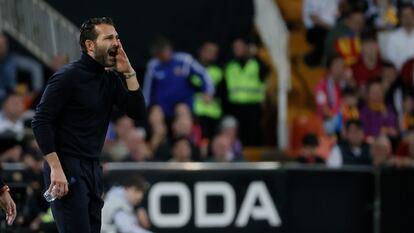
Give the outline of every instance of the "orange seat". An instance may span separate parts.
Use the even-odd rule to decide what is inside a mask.
[[[321,138],[325,136],[322,120],[315,114],[311,114],[307,116],[306,115],[295,117],[289,125],[289,134],[290,138],[289,143],[289,149],[288,154],[294,157],[298,155],[302,146],[302,140],[304,136],[308,133],[313,133],[319,137],[317,138]]]

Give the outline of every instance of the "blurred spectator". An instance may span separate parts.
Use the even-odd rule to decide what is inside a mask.
[[[400,9],[400,24],[401,26],[394,31],[389,35],[389,39],[387,45],[387,49],[386,54],[389,60],[400,70],[405,62],[409,59],[414,56],[414,6],[411,4],[403,4]]]
[[[11,60],[10,55],[8,51],[9,47],[8,42],[6,36],[2,33],[0,31],[0,78],[1,76],[0,83],[0,104],[3,104],[2,103],[8,94],[15,91],[17,80],[15,68],[13,63]]]
[[[43,88],[44,79],[43,74],[43,69],[41,65],[36,61],[28,57],[27,57],[12,53],[9,50],[9,46],[7,36],[0,32],[0,97],[0,105],[4,100],[8,93],[17,91],[21,92],[25,92],[24,95],[29,90],[35,93],[40,92]],[[30,78],[27,80],[20,80],[18,75],[19,71],[27,74]],[[21,90],[17,90],[17,84],[21,82],[24,83],[21,87]]]
[[[150,152],[146,144],[145,140],[146,134],[144,129],[140,128],[133,130],[129,132],[126,138],[126,145],[128,150],[128,154],[127,155],[124,159],[125,162],[142,162],[150,160],[151,158]]]
[[[324,78],[317,84],[315,92],[315,99],[319,116],[323,119],[325,132],[329,135],[333,134],[339,130],[341,123],[338,114],[340,110],[341,106],[342,97],[341,92],[341,82],[343,82],[345,78],[346,69],[346,65],[343,58],[337,55],[338,56],[334,56],[327,61],[327,65],[328,71]]]
[[[222,115],[222,97],[223,91],[220,89],[223,89],[223,72],[220,66],[217,65],[217,60],[219,53],[219,48],[217,44],[212,42],[205,42],[200,49],[198,58],[200,62],[205,68],[207,72],[211,78],[216,91],[214,97],[211,101],[205,101],[204,97],[202,93],[196,93],[194,100],[194,113],[198,118],[202,127],[203,137],[211,139],[215,132],[219,120]],[[192,83],[197,87],[201,87],[202,83],[199,76],[194,76],[192,79]]]
[[[361,54],[356,64],[352,65],[353,76],[356,82],[357,87],[360,88],[365,86],[367,81],[371,80],[375,78],[380,74],[381,68],[381,63],[380,59],[379,46],[376,37],[376,35],[372,32],[367,31],[361,34]]]
[[[309,133],[305,135],[304,136],[302,141],[303,147],[296,161],[303,164],[324,164],[325,162],[323,158],[319,155],[318,155],[316,151],[318,146],[319,146],[319,141],[317,136],[313,133]]]
[[[343,127],[346,123],[347,122],[351,120],[359,120],[360,116],[358,106],[358,95],[356,90],[352,88],[345,88],[342,92],[342,105],[340,111],[341,126],[339,131],[342,132]]]
[[[114,126],[116,135],[115,141],[111,142],[108,143],[106,151],[108,155],[110,161],[121,161],[125,159],[128,154],[128,149],[126,144],[127,138],[131,131],[135,129],[133,120],[130,118],[124,115],[117,119]]]
[[[171,159],[168,161],[175,162],[191,162],[192,152],[192,148],[191,143],[187,137],[183,136],[179,136],[175,138],[174,138],[172,142],[171,155]]]
[[[382,85],[380,81],[373,81],[368,84],[368,93],[366,103],[360,108],[360,112],[361,120],[365,134],[369,137],[376,137],[382,134],[387,135],[391,137],[398,137],[398,120],[396,115],[391,106],[386,105],[384,98],[384,90]]]
[[[106,195],[105,200],[105,204],[102,210],[102,233],[150,233],[147,229],[149,226],[149,221],[145,210],[141,208],[137,215],[134,209],[142,202],[146,189],[148,188],[145,180],[141,176],[136,176],[126,177],[122,183],[122,186],[115,186],[110,189]],[[144,212],[146,214],[138,214]]]
[[[324,51],[325,59],[327,59],[335,54],[340,54],[345,60],[346,64],[351,65],[357,62],[358,58],[360,54],[360,41],[359,36],[363,29],[365,20],[364,17],[363,10],[358,7],[351,7],[342,13],[342,20],[336,24],[332,30],[328,34],[325,41],[325,49]]]
[[[193,100],[194,88],[191,84],[189,79],[194,75],[199,76],[202,84],[201,89],[204,94],[204,100],[208,102],[210,101],[214,93],[214,87],[210,77],[203,67],[189,54],[180,52],[174,52],[171,43],[164,39],[158,39],[154,44],[152,50],[154,58],[149,61],[144,80],[144,95],[148,105],[156,104],[161,106],[167,118],[172,118],[175,105],[179,103],[186,103],[191,109],[193,105]]]
[[[230,138],[226,135],[222,134],[220,134],[213,138],[211,147],[212,153],[212,162],[223,162],[242,161],[243,157],[239,154],[235,154],[232,149],[231,146],[231,142]]]
[[[412,92],[409,93],[404,96],[403,111],[402,117],[400,120],[400,127],[403,135],[410,129],[414,128],[414,93]]]
[[[398,23],[398,12],[395,0],[368,0],[368,8],[365,14],[368,20],[369,24],[379,30],[391,29],[395,27]]]
[[[377,167],[382,166],[388,163],[392,156],[392,148],[390,140],[385,136],[380,136],[375,139],[371,146],[371,153],[373,161],[373,165]]]
[[[339,15],[338,9],[338,5],[340,0],[304,0],[303,7],[303,14],[304,24],[306,28],[306,38],[309,43],[314,47],[313,51],[305,56],[305,61],[308,65],[313,66],[321,64],[323,53],[325,37],[335,24],[337,19]]]
[[[50,63],[49,66],[52,70],[54,72],[55,72],[61,68],[65,65],[69,63],[69,58],[67,54],[59,54],[55,56]]]
[[[344,136],[344,139],[338,142],[336,146],[332,149],[331,153],[327,161],[327,165],[333,167],[339,167],[343,165],[371,165],[372,161],[368,144],[364,142],[364,132],[360,121],[352,120],[347,122]]]
[[[175,109],[174,120],[172,125],[173,129],[173,136],[187,136],[195,146],[200,146],[200,145],[202,141],[202,133],[201,126],[194,122],[193,114],[192,113],[188,105],[184,104],[185,103],[181,103],[176,105]]]
[[[396,156],[401,157],[409,157],[410,155],[410,145],[413,140],[414,142],[414,128],[410,128],[406,130],[404,135],[403,135],[402,139],[399,143],[396,150]],[[414,152],[413,150],[412,152]]]
[[[15,94],[10,94],[12,95],[7,96],[3,104],[3,108],[0,114],[0,135],[7,135],[12,136],[19,140],[23,139],[24,133],[24,122],[23,113],[24,115],[23,97],[19,95]]]
[[[225,116],[220,123],[220,134],[222,134],[229,138],[231,147],[233,153],[237,155],[242,155],[242,151],[243,147],[241,142],[238,137],[238,124],[237,119],[231,116]]]
[[[163,111],[159,105],[152,105],[149,111],[148,118],[149,129],[148,130],[149,133],[148,138],[148,145],[154,160],[161,161],[165,161],[169,159],[170,153],[170,147],[168,141],[168,130],[166,125]]]
[[[386,105],[391,106],[393,110],[397,115],[400,121],[403,116],[403,107],[404,89],[404,85],[398,77],[398,73],[395,67],[392,63],[383,62],[383,66],[381,70],[381,74],[380,76],[381,80],[385,93],[385,99]]]
[[[16,145],[8,149],[0,154],[0,162],[7,162],[11,163],[20,162],[23,151],[23,149],[21,145]],[[20,179],[19,181],[21,181]]]
[[[407,89],[414,88],[414,57],[413,57],[406,62],[405,62],[402,68],[400,73],[402,81]]]
[[[245,40],[238,38],[233,43],[233,58],[227,64],[225,70],[225,78],[228,96],[227,94],[229,106],[228,112],[236,118],[240,124],[240,134],[243,144],[253,146],[258,146],[261,142],[261,108],[266,96],[266,89],[265,80],[268,74],[268,69],[257,57],[250,57],[248,45]]]

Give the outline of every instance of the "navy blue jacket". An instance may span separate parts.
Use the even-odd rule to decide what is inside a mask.
[[[47,85],[32,122],[33,131],[40,148],[45,155],[55,151],[60,156],[68,156],[94,158],[99,158],[104,142],[110,118],[112,107],[116,106],[130,117],[136,120],[141,120],[145,119],[146,113],[144,98],[140,89],[136,91],[128,91],[122,82],[121,78],[116,72],[107,70],[87,54],[82,54],[80,59],[64,67],[53,75],[50,79]]]

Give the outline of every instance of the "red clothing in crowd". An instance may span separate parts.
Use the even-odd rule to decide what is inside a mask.
[[[401,76],[402,80],[407,87],[413,87],[414,77],[414,58],[412,58],[406,62],[403,66],[401,72]]]
[[[381,65],[379,61],[377,63],[375,67],[371,69],[368,67],[366,65],[361,58],[360,58],[356,64],[352,65],[351,69],[352,69],[354,80],[355,80],[358,87],[364,86],[369,80],[371,80],[380,75],[381,67]]]
[[[329,109],[331,113],[335,114],[339,112],[341,107],[341,93],[340,86],[329,76],[327,76],[324,78],[317,84],[316,89],[316,95],[315,95],[318,114],[322,117],[325,117],[324,114],[323,110],[324,106],[328,106]]]

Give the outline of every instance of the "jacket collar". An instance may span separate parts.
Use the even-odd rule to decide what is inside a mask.
[[[79,61],[86,66],[86,69],[95,72],[104,72],[106,68],[99,63],[93,58],[87,54],[83,52],[82,51],[81,57]]]

